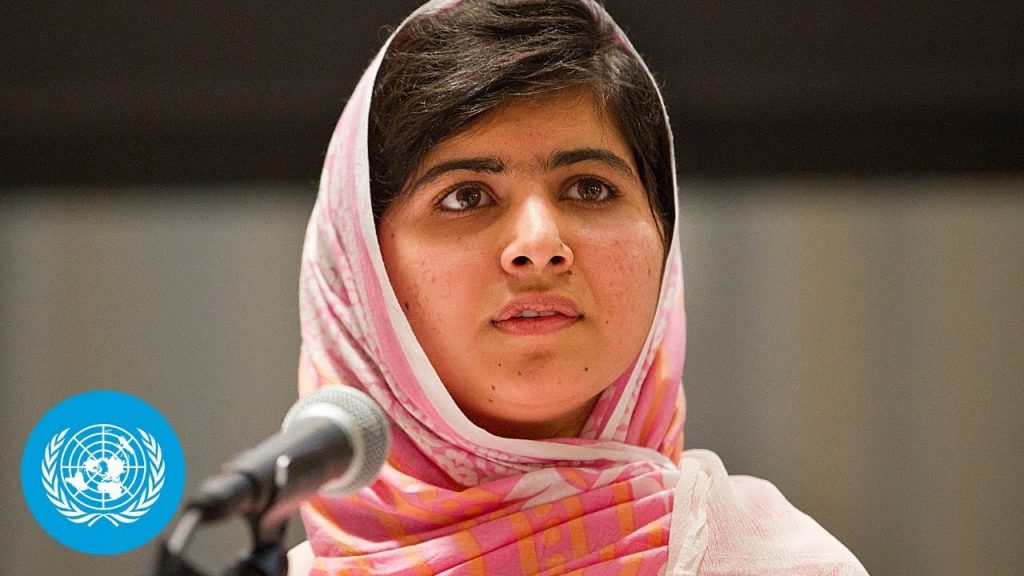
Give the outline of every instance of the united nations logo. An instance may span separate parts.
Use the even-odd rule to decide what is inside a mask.
[[[135,522],[149,511],[157,500],[164,485],[165,467],[161,447],[152,436],[141,429],[136,430],[142,442],[126,430],[111,424],[97,424],[81,429],[68,438],[69,429],[65,429],[52,437],[46,448],[42,462],[42,482],[50,502],[70,521],[91,526],[101,518],[116,526]]]
[[[120,392],[98,391],[74,396],[57,405],[42,418],[30,436],[22,461],[22,485],[29,507],[42,527],[55,538],[71,548],[92,554],[111,554],[130,550],[149,541],[161,531],[175,514],[184,489],[184,458],[177,438],[169,424],[158,411],[138,398]]]

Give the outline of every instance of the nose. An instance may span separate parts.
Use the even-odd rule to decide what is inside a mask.
[[[573,252],[564,240],[557,210],[544,199],[528,199],[519,210],[513,214],[512,237],[502,252],[501,259],[502,268],[508,273],[515,276],[521,276],[539,273],[559,274],[571,269],[573,264]]]

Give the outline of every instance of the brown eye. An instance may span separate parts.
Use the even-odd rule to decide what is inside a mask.
[[[581,178],[572,183],[565,194],[568,198],[590,202],[599,202],[616,196],[616,192],[612,187],[601,180],[596,178]]]
[[[485,191],[478,187],[472,186],[468,186],[453,190],[444,195],[437,204],[440,209],[450,211],[463,211],[491,204],[493,203],[492,199]]]

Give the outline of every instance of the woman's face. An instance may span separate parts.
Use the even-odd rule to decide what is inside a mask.
[[[573,90],[542,98],[517,100],[485,116],[468,130],[439,143],[424,157],[406,185],[405,195],[383,217],[378,231],[383,259],[395,292],[417,338],[454,400],[473,422],[499,436],[527,438],[570,437],[578,435],[598,395],[629,368],[646,339],[657,304],[664,253],[662,239],[630,150],[611,118],[602,113],[589,91]]]

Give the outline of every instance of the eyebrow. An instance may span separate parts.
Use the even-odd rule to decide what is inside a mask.
[[[415,181],[409,190],[415,190],[449,172],[461,170],[499,174],[507,171],[507,167],[501,159],[494,157],[477,157],[446,161],[432,167]]]
[[[557,152],[548,157],[544,164],[546,171],[586,161],[594,160],[600,162],[630,178],[636,181],[636,176],[629,163],[609,150],[598,148],[582,148]]]
[[[554,152],[545,159],[542,165],[544,170],[548,171],[582,162],[593,160],[600,162],[630,178],[636,181],[636,176],[629,163],[610,151],[599,148],[581,148]],[[462,170],[496,174],[508,173],[508,167],[504,161],[496,157],[474,157],[446,161],[432,167],[416,180],[409,190],[415,190],[425,185],[449,172]]]

